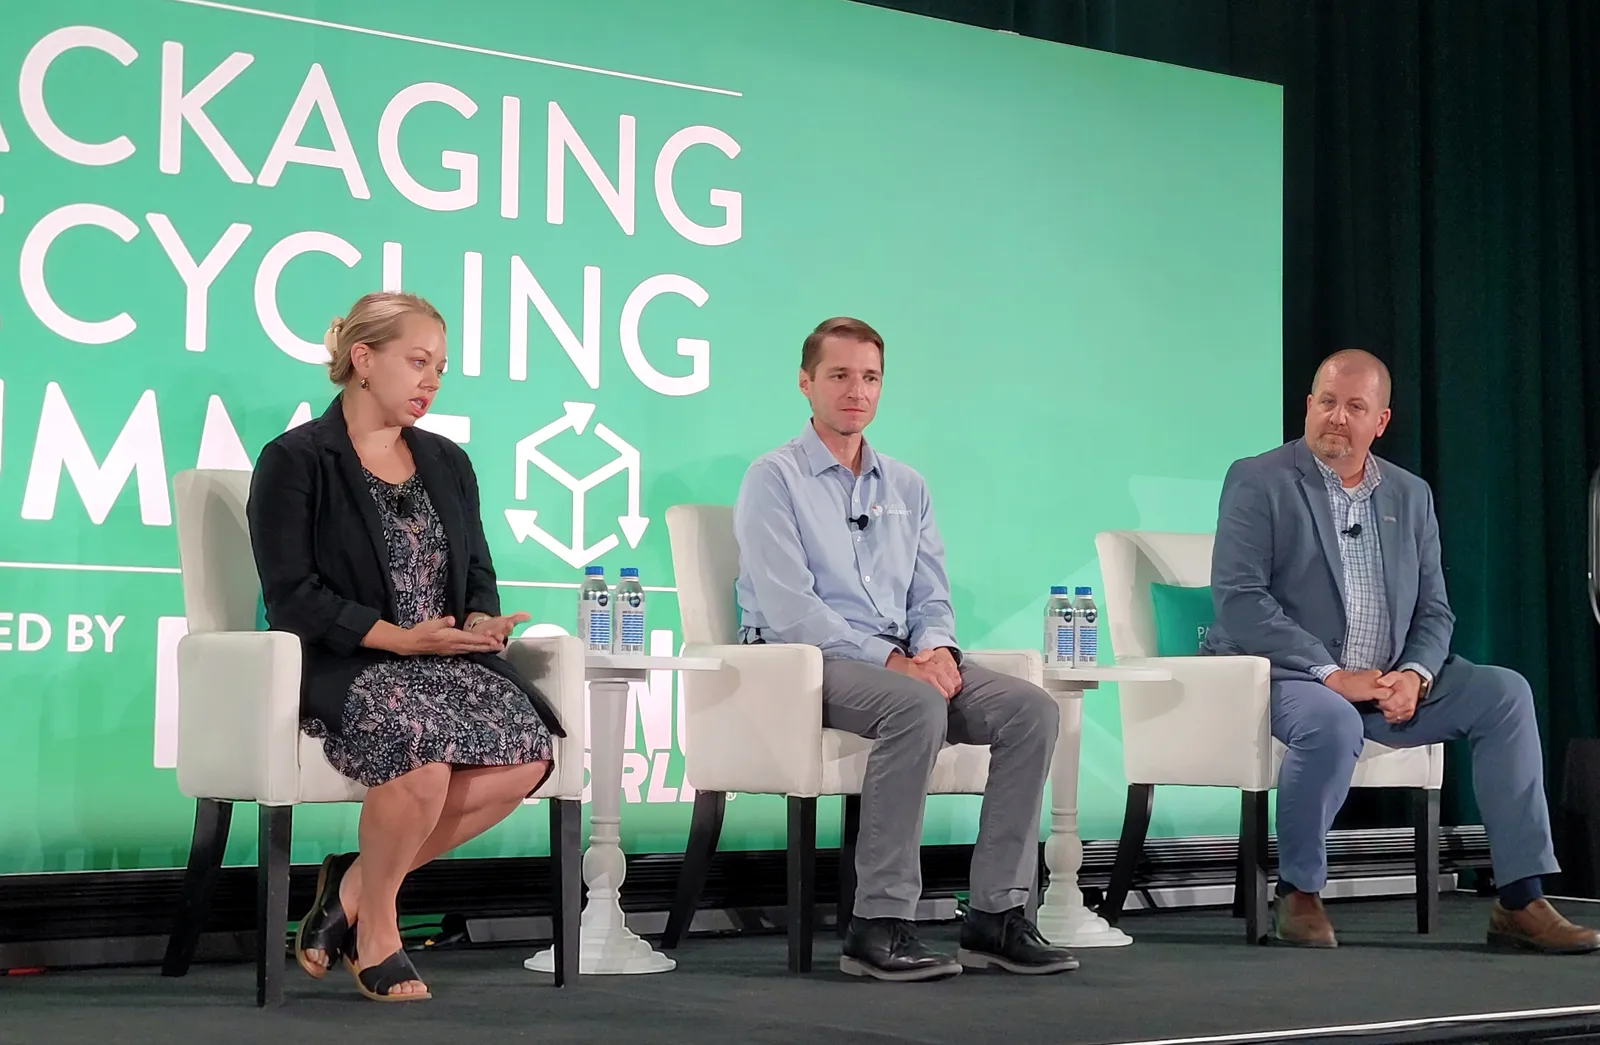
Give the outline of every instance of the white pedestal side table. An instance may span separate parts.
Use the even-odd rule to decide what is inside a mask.
[[[1084,855],[1076,821],[1082,734],[1082,691],[1095,688],[1102,682],[1163,681],[1171,679],[1170,672],[1160,668],[1103,666],[1079,667],[1047,663],[1044,667],[1045,686],[1060,706],[1060,725],[1050,771],[1051,824],[1044,852],[1050,883],[1040,904],[1037,921],[1041,933],[1052,942],[1070,948],[1118,947],[1131,944],[1133,939],[1084,906],[1077,876]]]
[[[721,659],[589,652],[585,661],[590,703],[591,835],[582,863],[582,874],[589,893],[581,916],[579,973],[584,975],[635,974],[671,971],[676,964],[626,927],[619,894],[625,877],[625,859],[620,844],[620,815],[627,701],[630,682],[646,679],[649,671],[720,670]],[[548,948],[523,962],[526,969],[553,973],[553,950]]]

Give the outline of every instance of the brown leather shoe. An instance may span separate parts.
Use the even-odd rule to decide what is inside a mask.
[[[1334,931],[1318,895],[1296,891],[1279,897],[1273,905],[1274,923],[1274,940],[1279,943],[1295,946],[1315,948],[1336,948],[1337,942]]]
[[[1600,932],[1572,923],[1558,912],[1546,899],[1540,898],[1519,911],[1509,911],[1496,901],[1491,911],[1487,939],[1490,947],[1523,950],[1549,954],[1581,954],[1600,950]]]

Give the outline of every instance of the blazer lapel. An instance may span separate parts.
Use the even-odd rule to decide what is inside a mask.
[[[1400,561],[1402,548],[1395,529],[1395,520],[1400,518],[1399,489],[1392,482],[1380,481],[1372,496],[1372,515],[1374,523],[1374,538],[1378,540],[1384,579],[1385,600],[1390,614],[1393,646],[1391,647],[1397,657],[1404,647],[1406,635],[1409,629],[1409,620],[1402,620],[1399,611],[1399,580],[1403,575],[1403,565]]]
[[[452,612],[464,611],[466,580],[466,542],[461,499],[453,473],[432,440],[418,435],[414,428],[406,428],[403,434],[414,460],[419,478],[446,533],[448,548],[448,584]]]
[[[1338,547],[1338,535],[1329,502],[1329,497],[1324,476],[1312,458],[1309,449],[1302,444],[1298,449],[1297,461],[1301,474],[1300,485],[1308,506],[1322,551],[1340,597],[1341,612],[1347,598],[1344,579],[1343,561]]]
[[[342,409],[342,397],[336,397],[318,421],[318,435],[324,446],[337,460],[339,472],[358,511],[366,530],[375,565],[388,599],[388,617],[395,617],[396,597],[390,570],[387,541],[378,509],[363,475],[359,458],[349,438]]]

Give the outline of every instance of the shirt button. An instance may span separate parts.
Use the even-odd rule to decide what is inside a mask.
[[[869,582],[872,580],[871,579],[870,575],[866,575],[862,578],[865,582]]]

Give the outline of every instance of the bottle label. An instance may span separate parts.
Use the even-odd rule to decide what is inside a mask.
[[[618,615],[618,638],[622,647],[642,651],[645,643],[645,615],[642,609],[622,609]]]
[[[612,630],[612,616],[607,606],[609,599],[602,594],[580,608],[580,632],[590,649],[610,650]]]
[[[1085,613],[1083,622],[1079,625],[1077,638],[1078,656],[1080,660],[1091,662],[1095,661],[1097,657],[1097,630],[1095,626],[1092,613]]]

